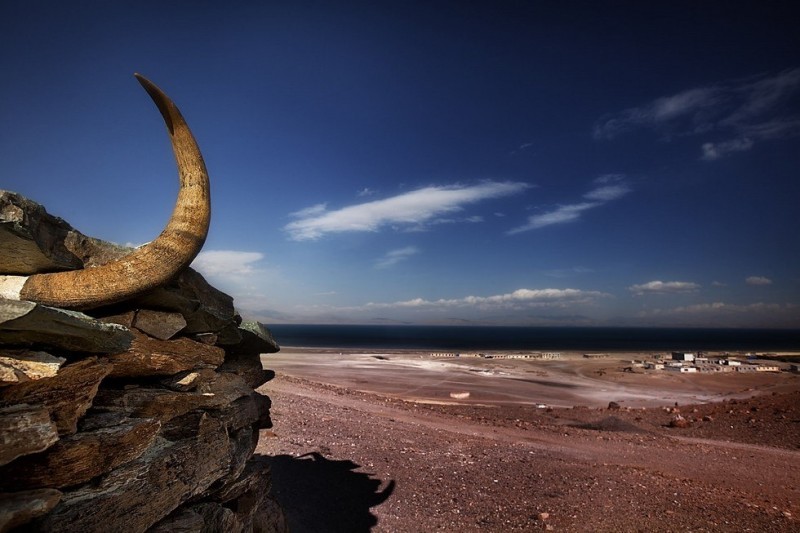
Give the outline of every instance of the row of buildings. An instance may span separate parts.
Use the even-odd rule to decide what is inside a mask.
[[[440,358],[468,357],[473,357],[489,359],[527,359],[550,360],[561,358],[561,352],[530,352],[502,353],[492,354],[476,352],[472,353],[467,353],[435,352],[430,354],[431,357]]]
[[[761,364],[750,361],[743,361],[726,357],[706,357],[698,354],[687,352],[672,352],[670,360],[656,359],[652,361],[634,361],[634,366],[640,366],[646,369],[655,370],[661,370],[685,373],[704,372],[708,373],[713,372],[780,372],[781,368],[777,365],[771,364]]]

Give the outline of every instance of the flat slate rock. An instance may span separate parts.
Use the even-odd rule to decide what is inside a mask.
[[[64,245],[71,233],[79,233],[62,219],[48,214],[43,206],[16,193],[0,189],[0,274],[24,275],[82,268],[82,260]]]
[[[166,376],[189,370],[216,367],[224,361],[225,354],[222,348],[205,344],[183,337],[170,340],[157,340],[134,330],[132,332],[133,340],[130,347],[127,351],[110,356],[109,360],[114,367],[110,377],[133,377]]]
[[[117,468],[97,481],[65,493],[61,501],[48,515],[30,525],[32,531],[71,531],[107,533],[116,532],[145,531],[168,515],[182,503],[205,490],[215,481],[226,474],[230,468],[231,444],[223,425],[210,419],[198,436],[175,443],[157,440],[141,457]]]
[[[142,309],[137,312],[133,323],[133,327],[159,340],[169,340],[186,327],[187,323],[182,314],[174,312],[157,311]]]
[[[140,456],[151,445],[162,425],[155,419],[129,419],[112,427],[101,428],[93,431],[77,433],[63,438],[43,452],[23,457],[4,467],[0,467],[0,491],[39,488],[63,488],[82,484]]]
[[[29,381],[54,376],[67,359],[55,357],[45,352],[25,350],[6,350],[0,349],[0,385]]]
[[[226,346],[226,351],[231,354],[250,354],[277,353],[280,349],[268,328],[263,324],[256,321],[244,321],[239,325],[238,329],[242,339],[239,343]]]
[[[127,328],[114,324],[100,322],[85,314],[41,305],[32,302],[10,300],[0,298],[0,344],[7,346],[32,347],[43,347],[59,352],[101,353],[106,354],[123,352],[129,348],[134,336]]]

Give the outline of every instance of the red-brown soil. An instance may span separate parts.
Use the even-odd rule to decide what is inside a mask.
[[[515,401],[503,401],[491,376],[477,383],[488,387],[488,393],[463,376],[474,372],[451,368],[440,374],[440,390],[396,392],[397,384],[407,385],[409,377],[390,364],[371,372],[360,367],[360,376],[344,371],[353,358],[344,356],[336,364],[273,360],[265,357],[265,367],[278,369],[277,377],[261,389],[272,398],[274,429],[262,433],[257,453],[272,455],[273,493],[283,506],[293,531],[794,531],[800,530],[800,378],[786,374],[744,379],[736,376],[677,376],[674,382],[665,377],[619,376],[613,361],[599,362],[609,369],[596,383],[593,367],[581,362],[569,365],[520,366],[496,377],[502,383],[519,383],[517,371],[529,372],[529,400],[522,399],[520,390],[512,391]],[[548,379],[569,385],[564,376],[576,375],[577,389],[564,388],[567,398],[582,398],[586,407],[538,407],[539,389],[550,390]],[[353,389],[353,380],[385,376],[390,391],[375,385],[370,393]],[[471,391],[470,400],[451,404],[423,402],[452,400],[446,391]],[[651,407],[606,408],[618,396]],[[682,398],[701,397],[704,403],[674,405],[673,396]],[[678,413],[688,421],[688,428],[667,427]],[[425,368],[417,367],[408,372],[426,382]],[[644,382],[651,395],[640,395]],[[703,378],[697,382],[683,381],[686,377]]]

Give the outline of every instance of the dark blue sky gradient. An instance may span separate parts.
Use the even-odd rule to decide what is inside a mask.
[[[800,155],[800,49],[794,8],[790,2],[449,2],[56,2],[11,0],[0,4],[0,187],[26,194],[86,233],[116,242],[139,244],[156,237],[171,212],[176,187],[172,157],[158,114],[131,74],[139,71],[164,89],[180,106],[201,146],[212,178],[214,217],[205,255],[196,265],[211,281],[235,295],[244,312],[270,322],[357,322],[800,327],[800,248],[797,243]]]

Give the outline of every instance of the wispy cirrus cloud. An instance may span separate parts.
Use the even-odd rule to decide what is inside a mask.
[[[636,295],[653,294],[668,294],[694,292],[700,288],[699,284],[691,282],[675,281],[664,282],[659,280],[655,280],[642,284],[636,284],[627,288]]]
[[[670,96],[658,98],[646,104],[603,117],[595,125],[593,134],[596,139],[610,140],[631,131],[643,128],[653,129],[667,136],[703,135],[707,140],[701,144],[701,159],[711,161],[736,153],[749,150],[758,142],[800,135],[800,115],[784,115],[782,104],[792,99],[796,99],[800,93],[800,67],[771,76],[761,76],[703,87],[689,89]]]
[[[800,322],[800,308],[796,304],[786,303],[773,303],[759,302],[747,304],[734,304],[718,301],[664,309],[653,309],[640,312],[638,317],[643,318],[657,319],[660,323],[664,323],[719,326],[774,327],[791,327],[796,328]]]
[[[763,286],[770,285],[773,283],[771,279],[763,276],[751,276],[746,278],[745,282],[749,285],[756,286]]]
[[[327,234],[344,232],[365,231],[376,231],[388,225],[394,225],[417,228],[444,214],[462,211],[466,205],[519,193],[528,188],[528,184],[515,182],[497,182],[489,181],[471,186],[454,185],[444,186],[429,186],[388,198],[349,206],[329,212],[323,203],[297,212],[292,215],[299,219],[283,227],[290,239],[298,241],[318,239]]]
[[[380,269],[387,268],[394,266],[398,263],[406,260],[415,255],[420,253],[419,247],[411,246],[406,247],[389,251],[376,261],[375,267]]]
[[[608,174],[598,178],[593,182],[598,186],[583,195],[583,201],[576,203],[561,205],[554,209],[546,212],[530,216],[526,224],[512,229],[506,232],[511,235],[533,230],[556,224],[560,224],[577,221],[585,211],[599,207],[609,202],[620,198],[631,192],[631,188],[624,182],[624,176],[617,174]]]

